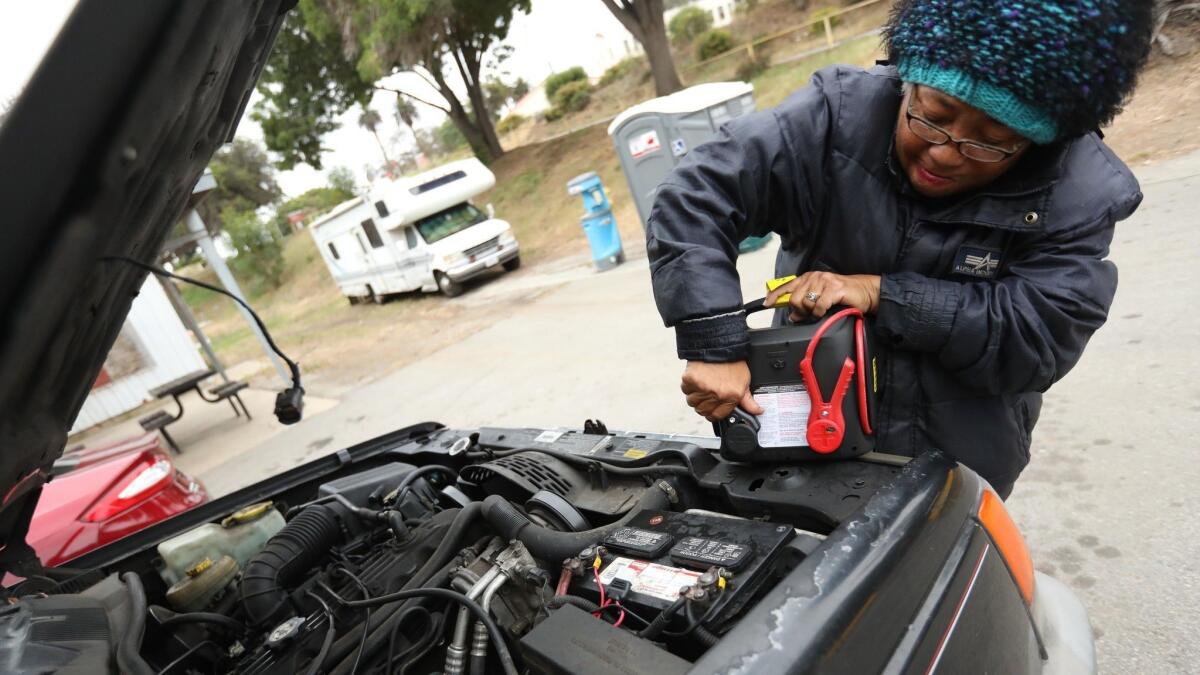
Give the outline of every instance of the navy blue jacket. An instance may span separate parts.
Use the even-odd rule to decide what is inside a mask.
[[[1116,222],[1130,216],[1142,199],[1137,180],[1096,134],[1033,149],[998,180],[973,193],[944,200],[927,200],[914,192],[895,161],[893,146],[901,95],[896,69],[837,66],[818,71],[810,84],[779,106],[727,122],[716,140],[695,148],[660,186],[648,223],[648,246],[655,299],[666,325],[675,327],[679,358],[715,362],[744,359],[748,340],[735,261],[740,239],[775,231],[783,241],[775,271],[781,276],[816,269],[842,274],[881,274],[880,306],[874,322],[880,345],[882,390],[876,447],[881,451],[910,455],[935,447],[960,460],[1006,493],[1029,460],[1030,435],[1041,409],[1041,394],[1075,365],[1092,333],[1104,323],[1117,285],[1116,267],[1106,259]]]

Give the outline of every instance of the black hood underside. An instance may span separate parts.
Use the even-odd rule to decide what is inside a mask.
[[[118,255],[152,263],[171,228],[183,213],[195,183],[217,147],[231,139],[287,9],[296,0],[120,0],[81,0],[0,128],[0,207],[7,236],[0,253],[0,523],[7,545],[0,553],[0,566],[11,569],[32,563],[32,553],[22,542],[44,478],[63,450],[68,433],[144,279],[145,271],[106,258]]]

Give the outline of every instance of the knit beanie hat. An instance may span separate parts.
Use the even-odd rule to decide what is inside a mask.
[[[1036,143],[1043,144],[1087,133],[1112,120],[1133,88],[1139,70],[1149,54],[1153,0],[897,0],[884,33],[890,60],[896,65],[903,80],[933,87],[974,107]]]

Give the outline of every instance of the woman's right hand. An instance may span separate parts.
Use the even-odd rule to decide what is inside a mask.
[[[683,374],[681,388],[689,405],[700,415],[711,421],[719,421],[729,416],[736,406],[753,415],[760,415],[764,412],[750,394],[750,369],[745,361],[722,363],[712,363],[689,360]]]

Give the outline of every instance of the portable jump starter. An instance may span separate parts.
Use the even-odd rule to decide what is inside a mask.
[[[748,363],[751,375],[751,394],[766,412],[756,417],[739,408],[727,419],[714,423],[714,431],[721,439],[720,453],[728,460],[749,463],[770,463],[853,458],[874,450],[873,424],[878,388],[877,365],[864,317],[858,309],[834,308],[824,317],[816,322],[750,330]],[[745,305],[747,314],[769,308],[760,300]],[[769,288],[785,282],[788,278],[772,281]],[[776,306],[787,305],[785,295]]]

